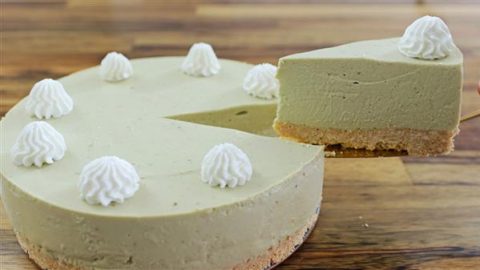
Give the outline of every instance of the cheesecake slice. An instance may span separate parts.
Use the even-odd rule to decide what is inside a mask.
[[[346,148],[407,151],[409,155],[425,156],[451,152],[453,148],[453,138],[458,132],[462,83],[462,72],[463,56],[459,49],[453,45],[449,55],[440,59],[427,60],[405,56],[398,48],[400,38],[364,41],[287,56],[280,59],[277,77],[280,82],[280,96],[274,128],[279,135],[307,143],[333,145],[338,144]]]

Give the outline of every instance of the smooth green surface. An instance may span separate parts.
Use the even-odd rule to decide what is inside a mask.
[[[207,78],[191,77],[183,74],[179,68],[182,57],[167,57],[133,60],[135,75],[128,80],[117,83],[109,83],[101,80],[96,67],[60,79],[75,102],[75,107],[71,114],[58,119],[47,120],[65,137],[68,149],[63,159],[51,165],[40,168],[15,166],[11,161],[9,151],[22,128],[28,123],[37,119],[29,117],[24,108],[25,99],[16,105],[1,122],[2,140],[1,145],[2,175],[16,186],[33,197],[59,207],[92,214],[120,216],[153,216],[186,213],[222,206],[248,199],[267,190],[280,183],[290,175],[300,170],[319,153],[319,147],[299,144],[276,138],[263,137],[235,130],[189,123],[164,118],[173,115],[224,110],[231,108],[255,106],[260,107],[265,106],[270,123],[264,129],[270,128],[271,116],[268,112],[273,110],[275,101],[266,101],[249,96],[241,88],[243,78],[252,65],[222,59],[222,70],[218,75]],[[124,203],[110,207],[92,206],[81,200],[77,184],[81,170],[87,162],[104,155],[116,155],[133,163],[141,178],[141,185],[138,192]],[[253,179],[246,185],[235,189],[212,188],[200,180],[200,167],[204,155],[212,146],[226,142],[234,143],[246,152],[254,167]]]
[[[273,137],[277,137],[272,125],[276,115],[276,104],[269,105],[252,105],[235,107],[221,110],[212,111],[197,113],[177,115],[168,117],[170,119],[178,120],[205,125],[234,129],[254,134]]]
[[[292,55],[280,59],[277,76],[280,81],[280,101],[278,107],[277,121],[288,122],[320,128],[330,128],[350,130],[360,129],[407,128],[425,130],[453,130],[458,126],[462,83],[462,70],[463,58],[461,53],[457,48],[445,59],[431,61],[408,58],[399,52],[396,45],[398,38],[357,42],[330,48]]]

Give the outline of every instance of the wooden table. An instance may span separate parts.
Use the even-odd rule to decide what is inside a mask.
[[[480,1],[460,0],[451,5],[446,1],[423,1],[419,4],[397,0],[389,1],[369,0],[367,4],[354,4],[325,1],[321,4],[283,0],[273,5],[272,0],[250,1],[245,4],[232,4],[230,0],[190,1],[153,1],[131,0],[109,1],[75,0],[2,0],[1,50],[0,115],[4,115],[8,109],[29,92],[33,83],[46,77],[57,78],[75,71],[98,64],[106,52],[116,50],[124,53],[130,58],[165,55],[184,55],[193,42],[204,41],[212,43],[219,56],[256,63],[268,62],[274,63],[283,55],[359,40],[381,38],[401,35],[408,24],[421,15],[429,14],[441,16],[448,24],[456,42],[465,55],[465,83],[463,95],[463,111],[468,112],[480,107],[480,98],[476,92],[477,83],[480,78]],[[461,133],[456,140],[456,151],[451,155],[434,158],[327,159],[324,199],[320,220],[308,241],[277,269],[462,269],[480,269],[480,118],[461,124]],[[0,206],[0,269],[36,269],[16,243],[13,232]]]

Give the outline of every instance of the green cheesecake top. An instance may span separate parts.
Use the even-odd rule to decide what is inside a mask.
[[[135,74],[127,80],[114,83],[104,82],[99,75],[99,67],[91,68],[59,79],[75,103],[73,112],[61,118],[46,120],[65,137],[67,151],[64,158],[50,165],[45,165],[40,168],[17,166],[12,163],[9,153],[17,136],[26,124],[36,120],[25,111],[25,98],[10,110],[0,123],[0,130],[2,134],[0,156],[2,163],[0,170],[3,180],[31,196],[32,200],[41,200],[54,206],[74,211],[95,215],[126,217],[162,216],[184,214],[201,211],[245,201],[270,189],[300,170],[320,153],[320,147],[300,144],[276,138],[261,136],[233,129],[198,124],[167,118],[171,116],[203,114],[211,112],[225,112],[215,114],[217,118],[223,117],[234,122],[228,127],[235,128],[236,117],[254,120],[256,111],[270,110],[276,101],[267,101],[249,96],[242,89],[242,80],[252,65],[228,60],[221,60],[222,69],[219,74],[207,78],[187,76],[179,68],[184,57],[160,57],[132,60]],[[92,160],[105,155],[116,155],[132,163],[141,177],[140,188],[134,196],[123,203],[107,207],[88,204],[80,198],[78,186],[79,176],[83,166]],[[201,162],[207,151],[216,145],[227,141],[238,146],[249,156],[254,169],[251,181],[244,186],[233,189],[223,189],[203,183],[200,178]],[[265,113],[270,120],[257,119],[271,126],[272,114]],[[239,129],[248,130],[248,121],[238,120],[243,126]],[[267,129],[257,125],[252,131]]]
[[[280,62],[293,59],[298,60],[303,59],[307,60],[314,59],[350,59],[354,58],[375,60],[385,62],[396,62],[417,65],[425,65],[429,66],[434,65],[459,65],[463,64],[463,56],[460,50],[456,46],[451,52],[449,56],[445,58],[436,60],[424,60],[405,56],[397,49],[400,38],[389,38],[387,39],[359,41],[345,44],[329,48],[316,50],[289,55],[281,58]]]

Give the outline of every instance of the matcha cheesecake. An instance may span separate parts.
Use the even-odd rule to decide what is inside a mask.
[[[312,229],[319,214],[323,180],[323,148],[262,135],[273,134],[271,126],[275,113],[275,87],[261,88],[255,86],[259,77],[274,82],[275,78],[260,68],[248,80],[248,93],[242,87],[247,73],[253,69],[253,65],[227,60],[217,60],[209,44],[200,44],[185,57],[164,57],[129,60],[118,52],[107,55],[100,66],[75,73],[58,80],[44,80],[36,84],[29,96],[12,108],[0,122],[3,201],[7,214],[22,247],[42,269],[267,269],[282,261],[300,245]]]
[[[356,148],[407,151],[409,155],[425,156],[451,152],[453,148],[453,138],[458,132],[462,83],[462,53],[453,43],[447,27],[439,18],[427,16],[414,22],[405,32],[404,37],[379,40],[362,41],[324,49],[287,56],[280,59],[277,76],[280,82],[280,95],[277,115],[274,126],[277,132],[282,136],[308,143],[332,145],[339,144],[347,148]]]

